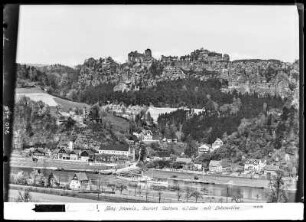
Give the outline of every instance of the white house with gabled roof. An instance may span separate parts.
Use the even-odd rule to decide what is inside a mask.
[[[219,148],[223,145],[223,141],[221,139],[217,138],[213,144],[212,143],[211,151],[213,151]]]

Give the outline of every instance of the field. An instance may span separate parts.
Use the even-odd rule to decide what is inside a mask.
[[[31,100],[36,101],[41,101],[45,103],[51,107],[52,108],[59,106],[63,109],[62,110],[67,112],[70,108],[72,108],[76,107],[81,109],[85,107],[89,108],[89,105],[88,105],[84,103],[80,103],[74,102],[67,100],[51,95],[47,93],[41,89],[36,87],[32,87],[34,88],[16,88],[15,93],[16,102],[17,101],[23,96],[29,97]]]
[[[163,108],[157,107],[149,107],[147,111],[148,112],[150,112],[150,114],[154,121],[157,122],[158,116],[161,114],[170,113],[175,111],[179,109],[180,108],[175,108],[161,107]],[[194,109],[195,113],[198,113],[202,111],[202,109]]]
[[[115,128],[115,133],[116,131],[118,132],[119,130],[120,134],[122,133],[120,131],[128,131],[129,127],[129,123],[126,119],[119,117],[113,115],[109,113],[107,113],[105,114],[107,115],[102,117],[102,121],[110,121],[113,125],[114,130]]]

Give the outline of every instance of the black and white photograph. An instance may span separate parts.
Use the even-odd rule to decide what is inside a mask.
[[[301,168],[300,149],[304,149],[301,143],[300,96],[300,70],[299,17],[297,5],[32,5],[19,5],[17,49],[15,67],[14,109],[10,111],[5,105],[2,110],[12,113],[11,138],[9,168],[8,203],[52,203],[129,204],[137,203],[173,206],[192,204],[196,206],[239,204],[292,203],[300,202],[297,193]],[[4,37],[3,44],[10,40]]]

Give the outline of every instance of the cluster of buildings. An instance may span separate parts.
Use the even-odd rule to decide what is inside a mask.
[[[132,105],[126,106],[122,104],[108,104],[101,107],[101,109],[105,112],[113,113],[114,115],[119,116],[125,118],[129,120],[135,120],[136,115],[147,109],[145,106],[141,106],[137,105],[133,106]]]
[[[221,139],[217,138],[214,143],[210,145],[211,144],[205,144],[207,143],[202,144],[199,148],[198,146],[198,154],[200,155],[206,153],[212,152],[217,149],[221,147],[222,145],[223,147],[223,141]]]
[[[46,148],[44,144],[34,146],[23,150],[26,155],[38,159],[45,159],[47,158],[57,160],[75,161],[90,162],[110,162],[123,163],[130,160],[135,160],[135,147],[128,143],[102,145],[104,144],[96,144],[96,147],[88,147],[84,146],[79,146],[77,142],[62,140],[64,141],[60,141],[55,149]]]
[[[73,144],[70,140],[69,146],[63,147],[58,148],[53,151],[53,159],[70,160],[74,160],[97,162],[124,162],[128,160],[132,160],[135,155],[135,150],[128,144],[111,144],[105,145],[101,144],[98,149],[73,149]]]
[[[244,164],[245,165],[237,165],[225,160],[221,160],[217,161],[215,160],[211,160],[209,164],[209,173],[216,174],[236,175],[240,175],[253,178],[267,178],[269,179],[276,176],[278,171],[280,170],[279,166],[275,165],[267,165],[266,161],[265,160],[255,159],[247,159]]]

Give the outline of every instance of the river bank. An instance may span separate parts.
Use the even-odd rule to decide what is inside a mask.
[[[190,172],[175,170],[154,169],[150,169],[144,173],[144,175],[158,179],[163,180],[167,180],[172,178],[172,180],[180,180],[186,182],[200,183],[213,184],[225,185],[229,184],[235,186],[249,187],[262,188],[267,188],[270,181],[266,179],[260,179],[240,177],[220,175],[208,175],[198,171]],[[77,162],[61,160],[45,159],[41,159],[34,163],[30,158],[20,157],[14,157],[11,161],[11,167],[14,168],[44,169],[55,170],[61,170],[73,172],[78,172],[97,173],[101,171],[111,169],[112,167],[106,164],[98,165],[92,165],[86,162]],[[286,182],[288,186],[288,190],[296,190],[296,183],[291,181],[285,178],[285,182]],[[193,179],[197,176],[198,180]]]
[[[104,201],[98,201],[84,198],[80,198],[67,196],[62,196],[51,194],[44,193],[38,192],[32,192],[30,193],[32,200],[31,202],[51,202],[70,203],[99,203]],[[19,194],[19,191],[21,191],[21,189],[10,189],[9,192],[9,201],[7,202],[16,202]]]
[[[116,194],[111,194],[100,192],[94,192],[88,193],[77,191],[53,188],[40,187],[30,186],[24,185],[10,184],[9,191],[10,195],[17,193],[19,193],[15,191],[23,191],[26,189],[28,189],[32,195],[32,193],[37,193],[41,194],[40,196],[36,194],[36,196],[41,197],[45,194],[52,195],[50,198],[56,202],[62,202],[62,200],[65,200],[65,197],[76,198],[75,200],[81,199],[81,202],[102,202],[125,203],[135,203],[146,202],[144,198],[143,196],[132,196],[125,192],[121,194],[115,193]],[[151,198],[147,198],[147,202],[156,202]],[[13,198],[18,196],[10,196]],[[35,198],[34,201],[38,201]],[[43,199],[41,202],[45,202]],[[11,199],[12,201],[15,199]],[[69,200],[71,199],[66,199]]]
[[[204,174],[200,172],[188,172],[180,171],[172,170],[174,171],[159,169],[150,169],[143,175],[154,177],[163,180],[169,180],[167,179],[186,181],[184,182],[201,183],[211,184],[228,185],[235,186],[263,188],[267,188],[270,181],[266,179],[258,179],[252,178],[239,177],[220,175],[210,175]],[[293,182],[288,188],[288,190],[296,190],[296,186]],[[284,180],[289,184],[289,178]],[[195,180],[195,175],[199,179]]]

